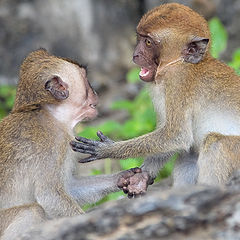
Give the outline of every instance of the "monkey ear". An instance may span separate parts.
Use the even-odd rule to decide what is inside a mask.
[[[200,62],[201,61],[203,57],[205,52],[206,52],[207,45],[209,41],[209,39],[197,37],[195,37],[191,42],[187,44],[186,48],[184,49],[182,53],[183,55],[184,61],[187,62],[195,64]]]
[[[53,76],[52,78],[45,83],[45,89],[51,93],[57,100],[63,100],[68,98],[69,94],[67,82],[66,84],[61,78],[57,76]]]

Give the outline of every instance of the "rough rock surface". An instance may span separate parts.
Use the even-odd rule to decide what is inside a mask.
[[[238,171],[227,186],[223,188],[200,186],[191,186],[184,188],[162,190],[161,187],[150,192],[145,196],[139,199],[123,200],[108,203],[96,210],[81,216],[66,218],[48,222],[33,229],[24,234],[20,239],[23,240],[77,240],[81,239],[88,240],[96,240],[100,239],[113,240],[142,240],[149,239],[153,240],[157,239],[180,240],[208,240],[212,239],[225,240],[236,240],[240,239],[240,173]]]

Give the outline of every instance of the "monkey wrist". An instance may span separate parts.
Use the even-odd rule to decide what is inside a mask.
[[[148,185],[149,185],[153,184],[155,179],[156,179],[156,174],[154,173],[150,170],[150,171],[146,169],[146,167],[143,163],[141,167],[140,167],[143,173],[147,173],[148,177]]]

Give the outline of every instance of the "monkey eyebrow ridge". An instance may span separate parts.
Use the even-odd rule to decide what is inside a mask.
[[[136,34],[142,37],[149,37],[149,36],[144,34],[140,34],[140,33],[136,31]]]
[[[87,75],[88,71],[88,65],[86,64],[81,64],[76,60],[75,60],[68,58],[63,58],[65,57],[61,58],[62,59],[76,65],[81,68],[85,69]]]

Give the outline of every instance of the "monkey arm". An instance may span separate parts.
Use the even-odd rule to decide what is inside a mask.
[[[130,157],[147,156],[162,153],[167,153],[187,150],[190,148],[192,141],[192,134],[189,127],[181,128],[177,127],[176,128],[177,124],[170,124],[161,129],[158,129],[148,134],[135,138],[126,141],[114,142],[105,136],[100,132],[97,133],[101,141],[92,140],[81,137],[75,138],[80,142],[73,141],[70,143],[73,150],[81,153],[90,154],[90,157],[85,158],[80,160],[81,163],[93,161],[99,159],[107,158],[111,158],[124,159]]]
[[[76,178],[75,178],[69,183],[68,190],[70,194],[79,204],[81,206],[87,203],[94,203],[101,199],[108,194],[112,192],[116,192],[120,190],[125,183],[125,179],[129,179],[127,178],[134,176],[136,173],[141,172],[141,168],[135,168],[124,171],[123,171],[109,175],[102,175],[82,177],[78,179]]]

